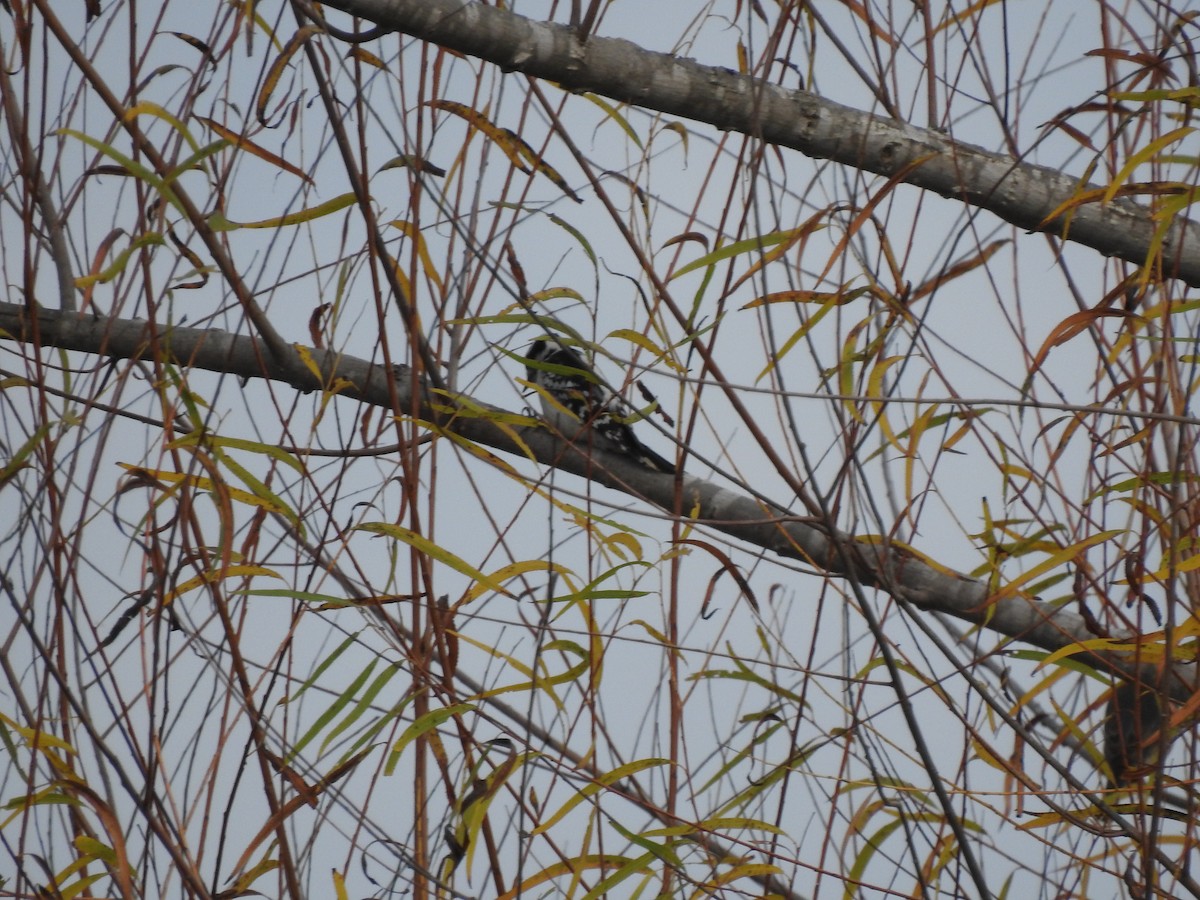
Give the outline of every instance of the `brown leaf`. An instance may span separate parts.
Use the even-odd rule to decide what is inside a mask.
[[[308,25],[299,29],[286,44],[278,57],[274,59],[268,69],[255,105],[257,117],[261,124],[267,126],[266,108],[287,66],[295,54],[309,38],[324,31],[319,26]]]
[[[300,178],[310,184],[314,184],[313,179],[301,169],[262,147],[240,133],[228,128],[213,120],[197,115],[197,120],[203,123],[211,130],[237,148],[244,150],[261,159]]]

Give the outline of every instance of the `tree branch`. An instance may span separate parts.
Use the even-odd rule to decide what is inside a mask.
[[[625,40],[589,36],[581,44],[573,30],[467,0],[331,0],[325,4],[384,26],[531,76],[553,81],[569,91],[587,91],[656,111],[684,117],[891,178],[991,212],[1021,229],[1055,235],[1138,265],[1157,262],[1164,276],[1178,278],[1193,287],[1200,286],[1200,225],[1178,215],[1166,229],[1160,245],[1155,242],[1156,223],[1150,208],[1123,198],[1099,203],[1099,195],[1051,218],[1056,210],[1104,186],[1082,183],[1070,175],[954,140],[944,134],[834,103],[809,92],[788,89],[726,69],[645,50]]]
[[[126,359],[157,357],[202,370],[227,373],[244,379],[267,378],[306,392],[326,389],[338,380],[338,395],[392,410],[389,379],[395,379],[397,398],[419,397],[419,415],[447,436],[528,458],[639,498],[678,516],[681,509],[689,520],[784,557],[812,565],[830,575],[853,579],[921,609],[939,611],[1050,652],[1097,638],[1080,614],[1020,594],[991,596],[985,583],[928,562],[908,548],[873,539],[858,539],[787,511],[693,475],[672,476],[654,472],[598,447],[586,452],[539,426],[522,424],[518,414],[462,396],[451,398],[432,391],[426,381],[414,382],[411,368],[397,365],[392,370],[329,350],[308,350],[321,376],[319,380],[300,360],[275,360],[257,339],[217,330],[155,326],[143,320],[111,319],[58,311],[41,311],[33,318],[22,305],[0,303],[0,336],[6,339]],[[1133,673],[1130,655],[1087,650],[1075,657],[1102,670]],[[1180,700],[1186,700],[1196,679],[1196,665],[1177,663],[1167,689]],[[1154,666],[1145,666],[1141,678],[1158,683]]]

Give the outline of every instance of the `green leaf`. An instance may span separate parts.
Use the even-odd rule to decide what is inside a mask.
[[[305,467],[297,460],[293,454],[275,445],[238,438],[227,437],[194,431],[168,443],[166,449],[195,446],[215,447],[240,450],[265,455],[291,468],[299,474],[305,474]]]
[[[580,96],[597,106],[623,130],[637,146],[640,150],[644,150],[644,145],[628,122],[618,111],[615,107],[600,96],[584,91]],[[597,129],[601,126],[597,125]]]
[[[411,743],[428,732],[435,729],[454,716],[463,715],[472,711],[476,708],[473,704],[457,704],[452,706],[432,711],[420,717],[408,726],[397,741],[387,759],[384,770],[385,775],[392,775],[404,750]]]
[[[328,657],[321,661],[315,669],[295,693],[285,698],[284,703],[294,703],[314,684],[318,683],[323,675],[341,656],[346,650],[357,643],[359,633],[355,632],[346,637],[332,652]]]
[[[335,698],[333,703],[321,713],[313,724],[295,743],[291,750],[292,757],[298,754],[350,703],[361,686],[370,676],[379,660],[374,658],[355,679],[348,688]]]
[[[124,271],[131,256],[140,249],[150,246],[159,246],[165,243],[162,235],[154,232],[149,232],[140,235],[132,241],[130,245],[120,252],[110,265],[100,272],[92,275],[81,276],[75,279],[75,285],[79,288],[86,288],[110,282]]]
[[[672,765],[671,759],[649,758],[626,764],[598,777],[592,782],[586,785],[560,807],[550,818],[545,820],[532,831],[532,836],[544,833],[555,825],[580,803],[598,793],[619,780],[653,767]]]
[[[620,834],[637,846],[647,851],[655,857],[669,866],[676,869],[683,869],[683,862],[674,851],[672,842],[660,844],[642,835],[637,834],[625,828],[615,819],[610,819],[609,824]]]
[[[114,161],[132,175],[153,188],[184,217],[186,214],[178,198],[165,180],[156,175],[152,170],[121,153],[114,148],[74,129],[60,129],[56,134],[76,138]]]
[[[774,232],[737,241],[718,248],[685,265],[672,273],[669,280],[674,280],[690,272],[711,266],[742,254],[758,252],[794,239],[806,232],[811,231],[811,227],[807,227]]]
[[[334,213],[353,205],[357,199],[354,193],[347,192],[321,204],[278,217],[250,222],[236,222],[229,219],[220,211],[213,212],[208,218],[208,224],[215,231],[230,231],[242,228],[255,229],[271,229],[300,224],[312,221]]]
[[[374,680],[345,717],[331,730],[322,743],[319,749],[319,753],[324,753],[332,741],[356,722],[368,711],[381,691],[401,670],[397,664],[390,664]],[[356,682],[354,688],[362,682]]]
[[[414,548],[419,552],[448,566],[498,594],[512,596],[500,582],[476,569],[465,561],[416,532],[402,526],[378,522],[356,526],[354,530],[371,532],[391,537]]]

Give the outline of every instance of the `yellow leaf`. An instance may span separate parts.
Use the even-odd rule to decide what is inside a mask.
[[[604,540],[605,545],[624,559],[642,559],[642,546],[632,535],[622,532],[618,532],[607,536]]]
[[[845,305],[866,294],[872,294],[871,288],[857,288],[852,290],[831,292],[811,290],[790,290],[768,293],[745,304],[739,309],[746,310],[779,303],[795,304],[799,303],[828,304],[835,306]]]
[[[668,351],[657,344],[641,332],[630,329],[619,329],[609,333],[608,337],[627,341],[636,345],[650,353],[657,359],[661,359],[679,372],[680,367],[669,358]]]
[[[1047,655],[1038,665],[1038,669],[1084,652],[1111,653],[1135,650],[1135,644],[1107,638],[1095,638],[1066,645]],[[1152,653],[1147,649],[1143,649],[1139,657],[1143,663],[1153,662],[1162,658],[1162,653]]]
[[[354,530],[370,532],[390,537],[409,545],[419,552],[445,564],[461,574],[466,575],[495,593],[512,596],[502,585],[490,576],[484,574],[456,555],[434,543],[418,533],[400,525],[378,522],[359,525]]]
[[[432,260],[423,236],[418,228],[411,223],[403,220],[393,220],[389,224],[400,231],[407,237],[414,242],[422,267],[427,277],[436,284],[439,290],[444,290],[443,281]]]
[[[1161,581],[1168,579],[1173,573],[1177,575],[1192,571],[1200,567],[1200,554],[1190,557],[1180,562],[1176,562],[1173,566],[1169,563],[1165,564],[1160,568],[1148,577]]]
[[[429,107],[446,111],[462,118],[494,142],[516,168],[529,175],[530,170],[522,160],[522,142],[515,141],[516,135],[498,127],[484,115],[463,104],[446,100],[434,100],[427,103]]]
[[[1124,528],[1099,532],[1061,549],[1008,583],[988,599],[988,603],[996,603],[1015,595],[1019,591],[1020,587],[1059,566],[1073,560],[1084,550],[1125,533]]]
[[[164,482],[173,487],[178,486],[188,487],[213,493],[224,492],[231,499],[246,505],[264,509],[294,519],[296,513],[285,507],[281,507],[267,498],[259,497],[247,491],[215,483],[212,479],[193,475],[163,470],[154,470],[119,462],[119,466],[133,473],[153,478]]]
[[[1190,127],[1181,127],[1158,138],[1137,152],[1131,155],[1103,194],[1103,202],[1106,204],[1110,202],[1136,167],[1152,158],[1167,146],[1180,140],[1196,130]]]
[[[519,896],[527,895],[532,888],[558,877],[568,875],[574,876],[583,871],[595,869],[603,870],[620,868],[639,862],[627,857],[608,854],[602,855],[596,854],[576,857],[554,864],[531,876],[498,898],[498,900],[512,900]],[[647,872],[651,871],[648,863],[654,858],[649,853],[643,858],[645,863],[640,865],[637,871]]]
[[[323,29],[314,25],[306,25],[296,32],[282,49],[280,55],[273,60],[269,66],[255,103],[257,117],[262,124],[266,124],[266,108],[290,60],[309,38],[316,34],[323,33]]]
[[[554,287],[531,293],[525,302],[543,304],[550,300],[557,299],[571,299],[582,303],[586,302],[583,296],[576,290],[566,287]]]
[[[617,108],[600,96],[588,92],[584,92],[579,95],[599,108],[613,121],[618,125],[637,146],[639,150],[644,149],[643,145],[636,132],[625,118],[618,112]]]
[[[6,724],[14,731],[21,735],[30,747],[44,752],[51,748],[61,750],[73,755],[78,753],[72,745],[47,732],[25,727],[2,713],[0,713],[0,721]]]
[[[1005,773],[1010,772],[1010,766],[998,759],[982,741],[976,739],[971,741],[971,745],[976,755],[976,757],[991,767]]]
[[[934,29],[932,33],[936,34],[947,28],[953,27],[957,28],[965,24],[971,27],[979,27],[979,14],[989,6],[995,5],[1003,2],[1003,0],[977,0],[960,11],[955,11],[948,5],[943,15],[942,20]]]
[[[356,200],[354,193],[348,192],[316,206],[308,208],[276,218],[241,223],[230,220],[219,211],[210,215],[208,219],[210,227],[217,231],[229,231],[241,228],[256,229],[269,229],[300,224],[318,219],[339,211],[354,204]]]
[[[165,121],[178,131],[181,136],[185,139],[194,152],[199,152],[200,148],[198,143],[189,132],[184,123],[164,108],[154,103],[147,101],[142,101],[126,110],[123,115],[124,121],[128,122],[141,115],[149,114]]]
[[[114,148],[83,133],[72,129],[60,129],[56,135],[74,137],[113,160],[133,176],[154,188],[179,212],[181,216],[186,216],[186,212],[166,181],[144,165],[121,153]]]
[[[353,59],[383,71],[388,71],[388,67],[379,57],[363,48],[356,46],[347,53],[346,58]]]
[[[708,885],[714,887],[722,886],[739,879],[749,877],[759,877],[782,874],[782,869],[775,865],[763,863],[747,863],[736,866],[730,870],[717,876],[709,881]]]
[[[564,577],[570,577],[571,571],[556,563],[549,563],[544,560],[527,560],[512,563],[495,571],[488,577],[494,583],[501,583],[520,576],[532,571],[542,571],[551,572]],[[493,589],[482,583],[476,583],[464,594],[463,598],[455,607],[461,606],[474,600],[485,593]]]
[[[672,765],[671,759],[649,758],[628,763],[600,776],[585,786],[563,804],[556,813],[536,827],[530,834],[536,835],[543,833],[551,828],[580,803],[621,779],[653,767]]]
[[[1078,810],[1071,810],[1069,818],[1058,812],[1050,812],[1037,815],[1021,820],[1016,826],[1021,830],[1029,830],[1065,824],[1073,824],[1078,821],[1085,820],[1090,815],[1085,808]]]
[[[203,445],[207,446],[241,450],[266,455],[286,465],[302,475],[305,471],[303,465],[290,453],[277,446],[239,438],[225,437],[193,431],[168,443],[166,450]]]
[[[898,363],[908,360],[908,356],[891,356],[880,360],[873,366],[868,378],[867,389],[867,395],[872,398],[872,406],[875,411],[881,428],[885,437],[899,452],[904,453],[908,452],[899,442],[892,428],[886,413],[886,405],[884,401],[884,380],[890,368]]]
[[[168,593],[163,596],[162,604],[165,605],[174,599],[190,591],[206,584],[212,584],[228,578],[243,576],[255,576],[259,575],[277,578],[283,580],[282,576],[272,570],[264,567],[251,565],[231,565],[221,569],[200,574],[178,584]]]

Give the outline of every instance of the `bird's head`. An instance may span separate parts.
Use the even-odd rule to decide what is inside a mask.
[[[542,362],[550,351],[550,344],[548,339],[543,337],[533,341],[526,354],[527,359],[534,362]],[[527,365],[527,379],[530,381],[536,381],[538,369],[531,365]]]

